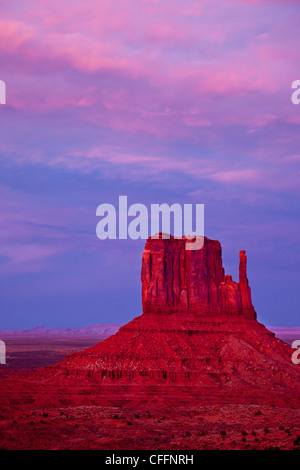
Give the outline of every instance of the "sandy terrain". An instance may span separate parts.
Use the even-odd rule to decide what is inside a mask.
[[[155,449],[267,449],[274,448],[300,450],[300,410],[268,406],[229,404],[227,405],[214,405],[168,408],[159,410],[150,406],[146,409],[108,406],[69,406],[49,407],[21,406],[12,413],[5,407],[0,408],[1,425],[0,429],[1,441],[0,448],[7,449]]]

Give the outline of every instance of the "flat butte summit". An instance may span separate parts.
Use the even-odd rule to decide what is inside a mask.
[[[108,432],[96,431],[97,440],[89,430],[84,438],[73,441],[64,436],[64,442],[57,436],[57,430],[49,433],[48,421],[48,443],[40,440],[40,447],[71,448],[170,448],[217,448],[220,444],[220,431],[224,448],[265,448],[268,439],[287,448],[298,439],[299,429],[285,433],[278,429],[283,422],[300,423],[300,395],[299,390],[300,368],[292,363],[291,358],[293,350],[258,322],[247,276],[247,258],[244,250],[239,251],[239,281],[235,282],[230,275],[225,273],[222,263],[222,250],[219,242],[205,238],[201,250],[185,250],[186,239],[168,238],[148,238],[142,257],[141,281],[143,313],[121,328],[116,334],[81,352],[73,353],[57,364],[26,374],[11,377],[0,381],[0,399],[4,415],[23,409],[47,411],[57,417],[56,426],[60,424],[58,413],[71,414],[82,430],[87,423],[82,414],[92,408],[97,424],[101,423]],[[32,447],[18,432],[19,444],[6,444],[7,448],[27,446]],[[257,438],[258,429],[264,430],[273,423],[276,428],[270,437],[268,432],[262,431],[264,438]],[[172,432],[165,423],[158,431],[158,422],[162,424],[162,413],[166,422],[173,416]],[[38,432],[36,426],[28,426],[32,433]],[[143,419],[138,421],[137,417],[149,419],[143,428]],[[192,434],[193,442],[189,444],[187,436]],[[141,426],[138,432],[134,425]]]

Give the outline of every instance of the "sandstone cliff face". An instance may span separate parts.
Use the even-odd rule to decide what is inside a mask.
[[[169,239],[147,239],[143,255],[141,276],[142,284],[143,313],[167,313],[184,312],[199,315],[241,315],[250,319],[256,319],[256,314],[251,299],[251,292],[248,282],[246,271],[247,258],[244,249],[240,253],[239,282],[234,282],[231,276],[225,274],[222,264],[222,250],[219,242],[205,238],[202,250],[185,250],[186,239],[175,239],[172,235]]]

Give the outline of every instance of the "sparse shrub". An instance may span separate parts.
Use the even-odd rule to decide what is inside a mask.
[[[226,436],[227,434],[228,433],[224,430],[221,430],[220,433],[222,436]]]
[[[299,446],[300,444],[300,436],[296,436],[298,437],[294,440],[293,445],[295,446]]]

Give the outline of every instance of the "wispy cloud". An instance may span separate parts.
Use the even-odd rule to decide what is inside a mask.
[[[109,288],[107,279],[113,279],[116,270],[126,272],[130,249],[111,247],[107,250],[97,243],[95,235],[95,208],[98,203],[115,200],[121,190],[137,202],[156,200],[182,201],[188,198],[207,205],[206,218],[208,231],[215,237],[225,237],[232,253],[241,239],[253,247],[263,265],[286,264],[292,269],[298,230],[300,121],[300,108],[291,103],[291,83],[298,77],[297,45],[299,41],[299,1],[285,0],[139,0],[73,1],[72,0],[1,1],[0,38],[1,79],[7,84],[7,104],[1,107],[0,185],[0,276],[24,273],[24,292],[28,287],[26,273],[54,271],[51,287],[52,294],[65,286],[73,296],[74,290],[80,294],[82,285]],[[74,266],[79,266],[78,257],[85,266],[73,281]],[[7,281],[7,292],[20,291],[16,283]],[[278,232],[281,228],[284,241],[278,251]],[[39,278],[40,291],[47,292],[48,286]],[[269,272],[265,277],[272,288],[277,279],[270,279]],[[138,260],[141,247],[133,249]],[[33,285],[32,297],[38,296]]]

